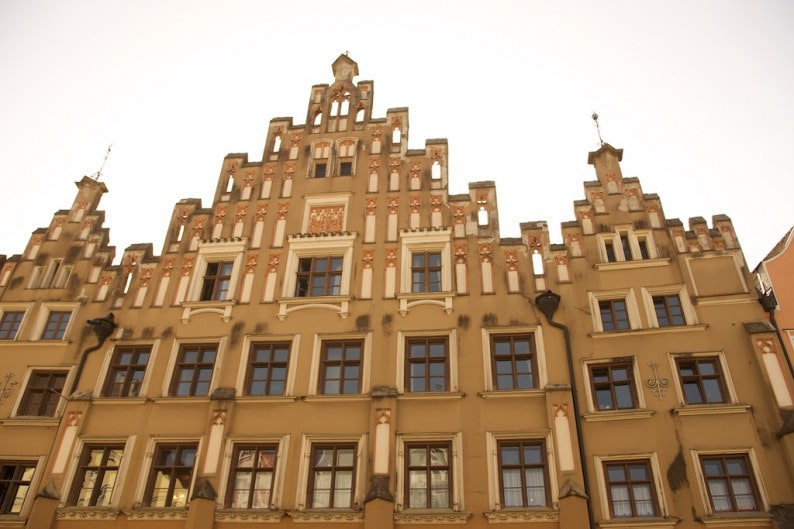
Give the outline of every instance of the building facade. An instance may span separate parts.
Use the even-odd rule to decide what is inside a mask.
[[[267,525],[380,529],[398,525],[560,528],[599,527],[792,527],[794,441],[788,418],[794,389],[776,334],[756,300],[753,283],[729,218],[692,218],[687,231],[679,220],[664,218],[660,200],[620,173],[621,150],[606,144],[588,156],[598,179],[584,184],[585,199],[574,202],[575,220],[562,225],[563,244],[551,244],[545,222],[523,222],[519,238],[500,238],[495,183],[471,182],[468,194],[448,194],[448,142],[427,139],[424,149],[408,149],[408,109],[392,108],[383,119],[371,116],[374,84],[358,81],[358,65],[344,54],[333,63],[334,82],[312,86],[304,125],[283,117],[271,120],[261,162],[250,162],[244,153],[224,157],[211,207],[191,198],[176,203],[160,256],[149,243],[126,247],[117,264],[98,203],[108,187],[93,178],[83,177],[71,208],[56,212],[49,226],[34,232],[24,253],[0,262],[0,526],[51,529],[125,527],[232,529]]]

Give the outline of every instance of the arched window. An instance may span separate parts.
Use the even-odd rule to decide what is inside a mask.
[[[349,111],[349,103],[350,105],[349,97],[349,93],[345,93],[345,98],[341,101],[339,115],[344,116],[348,115]]]
[[[533,271],[534,275],[538,276],[544,274],[544,261],[542,256],[539,250],[535,249],[532,254],[532,261]]]
[[[477,214],[478,226],[487,226],[489,223],[489,216],[488,212],[484,206],[480,206]]]
[[[318,142],[314,144],[313,155],[313,171],[310,176],[317,178],[322,178],[328,176],[328,159],[330,155],[330,142]]]
[[[339,169],[338,174],[341,176],[351,176],[353,173],[354,159],[356,143],[353,139],[349,140],[342,140],[339,144]]]
[[[315,114],[313,121],[313,125],[318,127],[321,123],[322,119],[322,112],[318,110]]]
[[[226,193],[230,193],[233,189],[234,185],[234,176],[233,174],[229,174],[227,178],[225,190],[224,192]]]
[[[331,116],[337,116],[339,113],[340,104],[339,101],[335,100],[331,102],[330,115]]]
[[[361,123],[364,121],[365,111],[364,107],[359,107],[356,113],[355,118],[355,122],[357,123]]]
[[[281,136],[279,135],[275,135],[274,138],[273,142],[272,151],[274,154],[279,152],[281,144]]]
[[[441,168],[440,164],[438,160],[434,161],[431,167],[431,178],[434,179],[440,179],[441,177]]]

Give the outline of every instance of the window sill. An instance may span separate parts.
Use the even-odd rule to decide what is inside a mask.
[[[531,398],[542,397],[546,394],[545,390],[537,388],[532,389],[522,390],[491,390],[480,392],[479,391],[478,396],[484,399],[500,399],[523,398]]]
[[[21,528],[25,526],[27,521],[26,517],[21,516],[16,514],[0,514],[0,527],[17,527]]]
[[[56,510],[56,518],[59,520],[115,520],[122,511],[117,508],[87,507],[77,507],[73,506],[69,507],[60,508]]]
[[[127,516],[129,520],[163,520],[170,519],[187,520],[188,511],[187,507],[164,507],[162,508],[146,507],[130,509],[129,511],[123,511]]]
[[[151,400],[156,403],[186,404],[208,403],[211,402],[209,395],[203,396],[162,396]]]
[[[401,293],[396,296],[400,304],[399,309],[399,313],[404,316],[408,313],[411,308],[421,305],[434,305],[441,306],[445,313],[449,314],[453,312],[453,304],[454,292],[418,292],[416,293]]]
[[[398,395],[397,400],[454,400],[463,398],[466,393],[458,392],[412,392],[410,393],[405,393]]]
[[[123,405],[143,404],[152,400],[147,397],[139,395],[140,396],[128,397],[108,397],[96,396],[92,397],[92,403],[102,405],[102,404]]]
[[[219,314],[224,322],[227,323],[231,320],[233,306],[237,303],[233,300],[226,300],[222,301],[186,301],[182,302],[183,312],[181,319],[183,324],[188,324],[194,315],[205,313],[212,313]]]
[[[18,340],[0,340],[0,348],[12,347],[17,348],[26,346],[41,347],[44,345],[49,346],[66,346],[71,344],[73,342],[66,340],[46,340],[42,339],[32,340]]]
[[[668,266],[670,262],[670,258],[659,258],[655,259],[650,259],[626,261],[604,262],[594,264],[595,269],[599,271],[624,270],[629,269],[646,268]]]
[[[341,510],[296,511],[287,511],[286,514],[291,517],[294,523],[354,523],[363,522],[365,517],[363,511]]]
[[[507,523],[547,522],[554,522],[559,520],[559,511],[554,509],[538,507],[534,508],[513,509],[509,508],[497,511],[484,512],[483,514],[490,524]]]
[[[284,321],[289,314],[300,310],[311,309],[328,309],[338,312],[340,317],[344,319],[350,314],[349,309],[349,304],[352,298],[348,295],[342,295],[340,296],[315,296],[283,298],[276,301],[279,303],[279,311],[277,316],[280,321]]]
[[[22,416],[20,417],[13,417],[0,420],[0,425],[7,426],[40,426],[47,427],[58,426],[61,417],[30,417]]]
[[[258,404],[267,403],[274,403],[293,402],[299,400],[299,397],[291,395],[265,395],[259,396],[253,395],[235,396],[235,403],[244,404],[254,403]]]
[[[592,332],[589,336],[594,339],[646,335],[671,333],[680,332],[684,332],[705,331],[709,325],[701,324],[696,325],[670,326],[656,328],[634,329],[611,331]]]
[[[758,511],[751,511],[748,512],[717,513],[701,517],[699,521],[708,527],[737,527],[741,528],[756,527],[773,527],[773,518],[769,513]]]
[[[629,528],[664,529],[672,528],[681,521],[677,518],[653,517],[627,517],[608,520],[603,520],[598,522],[598,527],[607,528]]]
[[[395,525],[424,524],[466,524],[472,516],[472,512],[457,512],[450,510],[419,510],[415,511],[408,510],[393,514]]]
[[[709,405],[693,405],[674,408],[673,413],[680,416],[715,415],[748,413],[752,406],[748,404],[711,404]]]
[[[303,400],[307,402],[341,402],[339,401],[357,402],[370,401],[371,397],[367,394],[346,394],[330,395],[319,394],[315,395],[307,395]]]
[[[282,511],[263,509],[219,509],[215,511],[215,522],[240,522],[275,523],[279,523],[283,517],[285,513]]]
[[[598,422],[649,418],[655,413],[654,410],[644,409],[631,409],[629,410],[606,410],[602,411],[585,413],[583,417],[586,422]]]

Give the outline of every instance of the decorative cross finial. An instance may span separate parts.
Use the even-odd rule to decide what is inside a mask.
[[[102,175],[102,171],[111,151],[112,145],[111,143],[108,147],[102,163],[99,170],[95,173],[94,178],[97,182]]]
[[[346,50],[344,53],[345,56],[348,57],[349,57],[349,50]]]
[[[604,144],[604,142],[601,136],[599,123],[598,121],[599,117],[597,113],[593,112],[592,116],[591,116],[595,123],[597,131],[600,144],[602,147]]]

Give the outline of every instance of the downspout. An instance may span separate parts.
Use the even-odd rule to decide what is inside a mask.
[[[783,350],[784,356],[792,378],[794,378],[794,367],[792,364],[791,358],[776,321],[774,313],[777,307],[777,301],[772,288],[770,288],[762,293],[759,289],[758,292],[758,300],[762,307],[768,315],[770,322],[774,328],[779,342]]]
[[[549,325],[563,331],[569,374],[573,405],[579,455],[582,472],[583,485],[587,496],[586,501],[590,529],[596,529],[591,500],[591,493],[585,455],[583,439],[581,417],[577,394],[575,373],[573,365],[573,357],[569,330],[567,326],[553,320],[553,315],[557,311],[561,297],[550,290],[535,297],[535,306],[545,315]]]
[[[77,368],[73,385],[73,392],[77,390],[83,369],[88,356],[92,352],[101,348],[105,341],[112,333],[117,326],[113,313],[109,313],[108,315],[102,318],[93,319],[87,321],[98,338],[98,343],[84,350]]]

